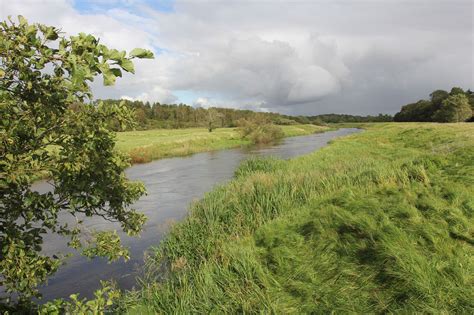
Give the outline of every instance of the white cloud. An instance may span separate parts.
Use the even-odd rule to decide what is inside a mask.
[[[59,26],[70,35],[81,31],[94,34],[111,47],[129,50],[135,47],[154,48],[158,47],[164,51],[153,60],[136,61],[136,76],[126,75],[112,88],[106,88],[97,82],[94,87],[96,97],[126,97],[148,101],[173,102],[178,100],[175,91],[187,90],[201,96],[196,98],[195,105],[206,106],[227,106],[307,114],[327,112],[373,113],[397,110],[401,104],[426,96],[432,90],[457,85],[467,88],[472,87],[473,58],[472,5],[470,1],[449,0],[417,1],[392,0],[376,1],[357,0],[321,1],[176,1],[173,12],[160,12],[149,7],[138,0],[103,0],[111,9],[102,12],[99,6],[87,13],[79,13],[68,0],[0,0],[0,16],[23,14],[31,20]]]
[[[209,98],[205,97],[199,97],[194,101],[193,106],[195,107],[199,107],[206,108],[213,107]]]
[[[140,100],[146,102],[159,102],[163,104],[167,104],[176,102],[177,101],[177,97],[171,93],[171,91],[162,88],[158,86],[153,86],[148,92],[144,92],[134,97],[126,95],[123,95],[119,98],[124,99],[136,101],[134,100]]]

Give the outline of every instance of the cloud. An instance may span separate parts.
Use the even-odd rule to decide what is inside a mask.
[[[218,51],[205,49],[201,49],[198,54],[179,56],[169,60],[168,68],[172,69],[166,79],[169,87],[182,90],[191,89],[197,91],[203,91],[232,99],[262,101],[273,104],[289,105],[295,103],[305,103],[319,98],[324,95],[337,92],[340,88],[340,82],[342,75],[336,71],[332,73],[327,69],[332,67],[316,61],[307,61],[292,47],[286,43],[278,41],[266,41],[256,37],[245,39],[232,39],[222,44]]]
[[[136,61],[136,76],[126,75],[112,88],[105,88],[98,82],[93,85],[96,97],[127,97],[149,101],[180,102],[177,91],[188,91],[197,96],[193,102],[196,106],[221,106],[277,111],[292,114],[314,114],[328,112],[341,112],[361,114],[396,111],[403,104],[427,96],[432,90],[454,86],[472,88],[473,56],[472,1],[447,0],[417,1],[393,0],[371,1],[362,0],[316,1],[176,1],[171,9],[162,10],[148,2],[136,0],[95,2],[95,6],[85,1],[78,10],[78,3],[66,0],[11,1],[1,0],[1,16],[23,14],[31,20],[61,26],[65,32],[72,34],[82,31],[94,34],[109,46],[129,50],[135,47],[152,48],[158,53],[155,60]]]
[[[193,105],[194,107],[199,108],[199,107],[206,108],[213,107],[213,105],[210,100],[209,98],[205,97],[199,97],[194,101]]]
[[[149,92],[144,92],[134,97],[128,95],[124,95],[120,96],[121,99],[134,100],[132,101],[139,100],[145,102],[158,102],[166,104],[174,103],[178,100],[176,96],[170,91],[162,88],[158,86],[154,86],[147,91]]]

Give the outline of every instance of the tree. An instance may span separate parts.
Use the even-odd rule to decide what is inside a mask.
[[[447,91],[441,90],[434,90],[430,95],[431,102],[433,106],[433,112],[432,114],[442,106],[442,102],[447,98],[449,97],[449,93]]]
[[[470,89],[468,90],[467,90],[466,94],[468,98],[469,102],[472,112],[472,116],[470,120],[468,121],[473,122],[474,122],[474,91],[473,93]]]
[[[146,126],[147,122],[147,117],[146,112],[144,108],[136,108],[135,111],[135,117],[138,124],[142,127]]]
[[[208,124],[208,128],[209,132],[212,132],[214,128],[215,129],[218,122],[219,122],[223,115],[217,111],[218,110],[214,108],[210,108],[206,111],[208,111],[208,118],[207,116]]]
[[[38,295],[37,286],[58,269],[63,257],[47,256],[40,252],[43,236],[47,233],[56,233],[68,237],[70,246],[80,250],[87,256],[104,256],[112,260],[128,256],[127,250],[121,247],[117,233],[97,232],[94,238],[84,239],[81,234],[83,217],[98,216],[111,221],[119,222],[123,230],[132,235],[138,234],[145,220],[145,216],[129,208],[144,192],[143,184],[127,180],[123,171],[129,165],[128,158],[115,151],[114,132],[107,128],[107,123],[112,117],[123,127],[132,123],[134,113],[122,104],[109,105],[91,103],[92,94],[88,84],[101,74],[105,85],[113,85],[117,77],[122,77],[122,71],[134,73],[133,58],[153,58],[153,53],[143,49],[134,49],[127,56],[126,52],[108,48],[100,43],[94,36],[81,33],[77,36],[65,37],[56,28],[39,24],[30,24],[20,15],[19,22],[5,21],[0,23],[0,188],[1,195],[0,206],[0,284],[9,292],[18,292],[22,301]],[[51,192],[43,193],[32,190],[32,183],[42,177],[46,177],[53,187]],[[71,215],[77,218],[78,224],[70,227],[58,219],[60,215]]]
[[[459,122],[472,120],[474,109],[474,98],[471,91],[469,90],[465,92],[462,88],[457,87],[453,87],[449,93],[443,90],[436,90],[430,94],[430,100],[421,100],[416,103],[406,105],[401,108],[401,111],[394,116],[394,121],[416,121]]]
[[[433,117],[435,121],[440,122],[462,122],[466,121],[472,117],[472,111],[469,102],[468,98],[463,94],[453,94],[455,95],[450,95],[447,99],[443,101],[441,108],[435,113]]]
[[[460,94],[464,95],[465,93],[463,89],[459,87],[453,87],[450,92],[449,95],[456,95]]]
[[[405,122],[422,122],[431,121],[431,117],[433,113],[432,104],[430,101],[425,100],[421,100],[412,104],[408,104],[402,107],[401,111],[394,116],[394,121]]]
[[[447,91],[443,90],[435,90],[430,94],[430,98],[433,103],[440,103],[449,96],[449,93]]]

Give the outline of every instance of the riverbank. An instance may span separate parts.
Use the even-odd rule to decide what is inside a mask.
[[[241,138],[236,128],[218,128],[211,132],[204,128],[190,128],[188,129],[160,129],[141,131],[121,132],[117,134],[117,148],[126,154],[130,155],[132,163],[143,163],[158,159],[172,157],[189,155],[194,153],[232,148],[244,145],[248,145],[250,142]],[[328,131],[328,127],[312,125],[297,125],[281,126],[286,137],[306,135],[314,133]]]
[[[157,250],[148,258],[143,290],[125,296],[122,307],[129,313],[228,313],[245,312],[306,313],[353,312],[357,313],[412,312],[473,313],[474,234],[474,124],[387,124],[364,124],[365,132],[335,140],[331,145],[311,154],[288,161],[273,159],[253,159],[241,164],[233,181],[207,194],[205,198],[193,205],[191,212],[183,222],[176,224]]]

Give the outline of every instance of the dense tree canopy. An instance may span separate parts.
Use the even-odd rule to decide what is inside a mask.
[[[127,180],[123,172],[129,164],[127,158],[116,151],[114,134],[106,125],[112,119],[122,128],[133,122],[132,112],[122,104],[90,104],[91,94],[89,84],[98,75],[102,75],[104,84],[111,86],[123,71],[134,73],[133,58],[153,58],[153,53],[143,49],[134,49],[127,55],[125,51],[110,49],[100,43],[94,36],[81,33],[77,36],[65,37],[56,28],[39,24],[30,24],[20,15],[18,24],[11,19],[0,23],[0,222],[0,284],[9,292],[17,292],[23,300],[39,294],[36,287],[57,270],[62,260],[56,256],[47,256],[41,252],[43,236],[50,232],[70,237],[70,246],[81,250],[88,256],[101,255],[113,260],[128,254],[120,245],[117,234],[98,232],[95,238],[84,239],[80,233],[82,220],[90,216],[100,216],[107,220],[119,222],[124,231],[130,234],[138,233],[146,218],[128,207],[144,193],[143,184]],[[32,184],[40,178],[47,178],[52,187],[50,192],[40,193],[32,188]],[[68,226],[61,218],[69,215],[76,217],[78,225]]]
[[[451,95],[443,101],[440,107],[433,116],[433,120],[440,122],[463,122],[468,120],[473,116],[473,112],[469,104],[469,100],[464,94],[456,93],[458,94]]]
[[[430,94],[430,100],[421,100],[415,103],[409,104],[402,107],[401,111],[394,116],[394,121],[407,122],[411,121],[418,122],[460,122],[472,120],[474,109],[474,95],[470,90],[466,91],[458,87],[453,87],[449,93],[443,90],[436,90]]]

